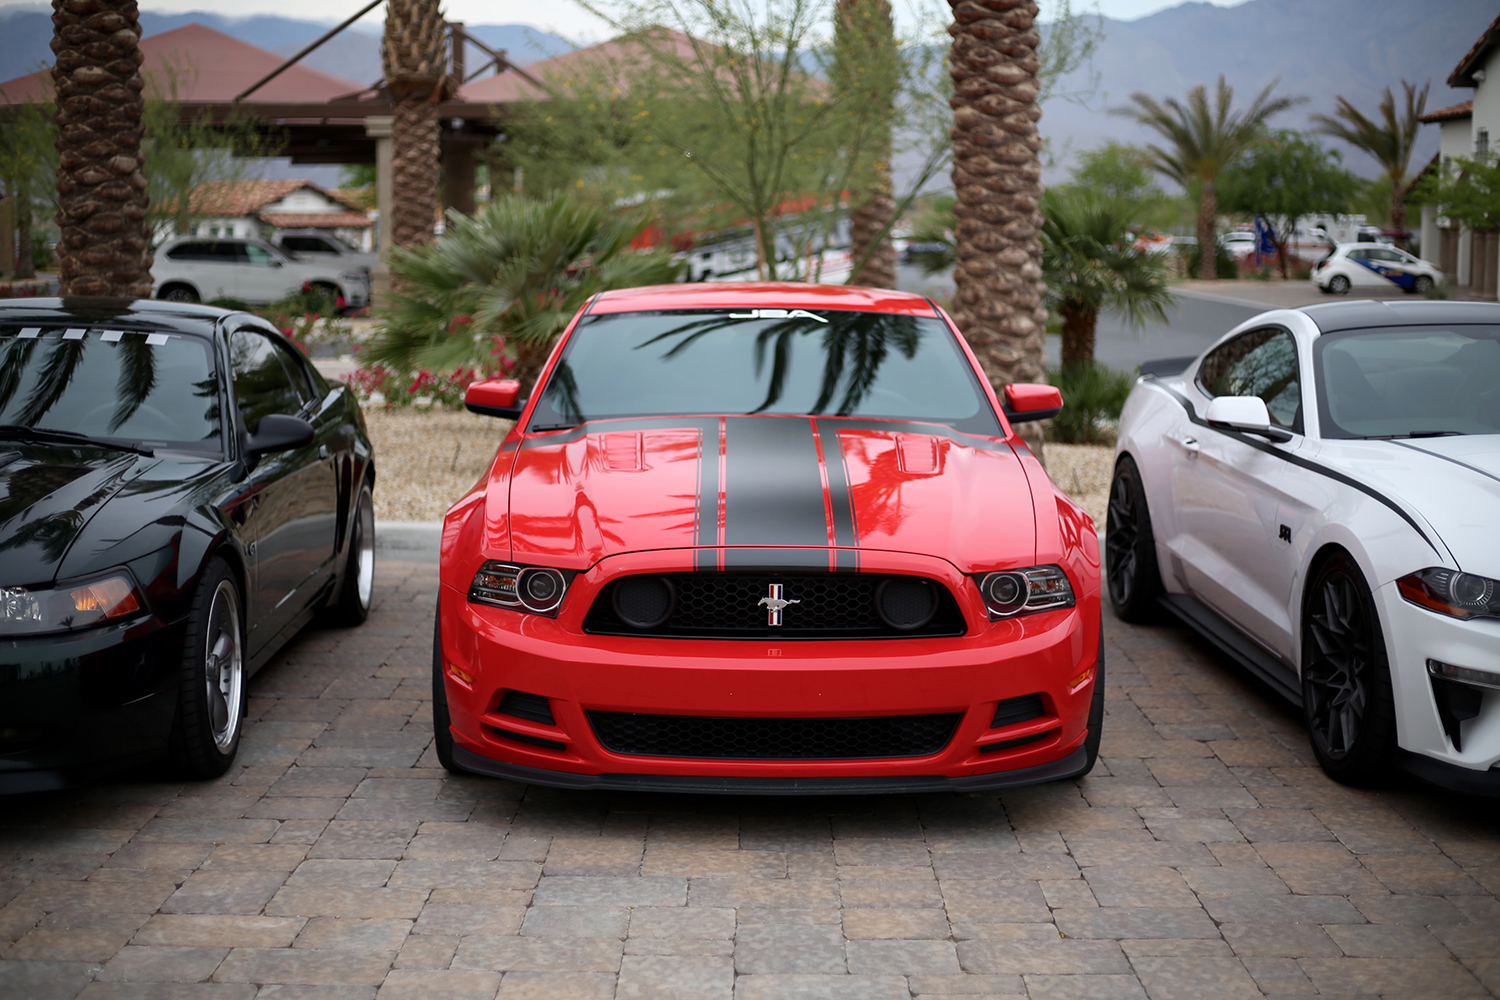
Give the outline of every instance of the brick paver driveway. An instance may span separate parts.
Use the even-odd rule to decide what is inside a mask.
[[[114,997],[309,1000],[316,998],[647,998],[651,1000],[960,997],[1205,999],[1294,994],[1352,997],[1486,996],[1500,987],[1500,822],[1492,805],[1415,787],[1370,794],[1331,785],[1314,765],[1294,714],[1181,632],[1108,625],[1109,713],[1101,765],[1090,778],[1008,793],[823,799],[738,799],[562,792],[444,774],[429,751],[430,616],[436,585],[435,564],[384,564],[373,618],[356,632],[310,631],[255,680],[240,768],[216,783],[186,785],[141,772],[86,790],[0,801],[0,996],[25,1000]]]

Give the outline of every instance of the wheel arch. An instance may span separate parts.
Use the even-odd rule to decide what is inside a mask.
[[[187,290],[197,297],[201,302],[202,298],[202,291],[191,282],[183,279],[173,278],[162,282],[155,294],[156,299],[161,300],[167,292],[175,288],[182,288]]]

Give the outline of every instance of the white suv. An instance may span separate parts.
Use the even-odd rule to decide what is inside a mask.
[[[283,230],[275,235],[274,241],[277,246],[303,260],[320,262],[332,266],[341,266],[350,270],[359,268],[372,269],[378,264],[378,254],[358,251],[337,237],[327,232],[313,229]]]
[[[337,261],[325,263],[299,260],[268,244],[251,239],[204,239],[187,237],[169,240],[157,248],[152,269],[153,297],[172,301],[195,302],[228,297],[255,305],[281,300],[308,285],[327,291],[334,299],[342,298],[346,307],[354,308],[369,304],[369,276],[363,268],[340,266]]]

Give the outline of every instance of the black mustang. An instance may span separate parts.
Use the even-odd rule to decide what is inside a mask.
[[[187,774],[207,778],[226,771],[238,748],[248,677],[317,613],[349,626],[368,616],[374,565],[372,449],[357,401],[343,385],[327,382],[269,323],[245,313],[143,300],[36,299],[0,302],[0,793],[57,788],[98,771],[166,754]]]

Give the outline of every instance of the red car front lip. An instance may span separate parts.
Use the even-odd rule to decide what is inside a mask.
[[[465,594],[444,586],[441,605],[444,660],[473,681],[464,684],[445,671],[453,733],[459,745],[488,758],[539,769],[587,774],[613,773],[746,776],[969,775],[1032,767],[1068,756],[1082,741],[1094,683],[1078,679],[1093,670],[1097,640],[1098,591],[1085,595],[1079,607],[1000,622],[972,621],[963,637],[831,641],[695,640],[599,636],[582,633],[581,620],[594,594],[581,575],[558,620],[468,603]],[[727,717],[857,717],[955,712],[964,715],[944,751],[930,756],[839,761],[756,761],[627,756],[610,753],[599,744],[584,713],[588,710]],[[1048,713],[1042,718],[992,731],[990,725],[998,700],[1040,693]],[[496,712],[507,689],[548,697],[556,722],[551,726]],[[994,754],[979,748],[1040,734],[1040,740]],[[501,731],[564,745],[559,751],[503,737]]]

